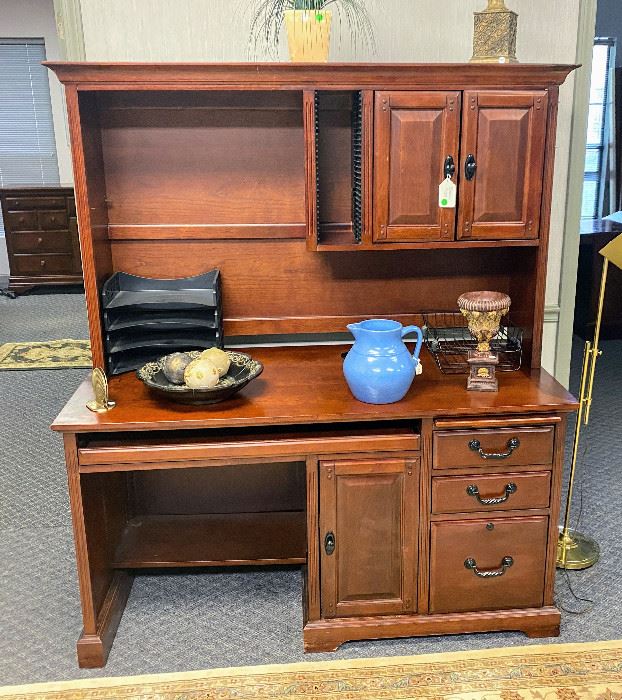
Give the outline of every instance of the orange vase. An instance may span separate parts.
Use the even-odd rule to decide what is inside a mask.
[[[331,24],[332,20],[332,11],[296,10],[285,10],[285,22],[287,31],[290,57],[291,62],[328,62]]]

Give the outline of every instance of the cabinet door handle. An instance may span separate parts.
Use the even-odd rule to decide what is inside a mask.
[[[486,452],[482,449],[480,441],[475,439],[470,441],[468,445],[471,450],[477,452],[482,459],[504,459],[510,457],[514,450],[520,446],[520,441],[518,437],[511,437],[507,443],[507,448],[505,452],[497,453],[490,453]]]
[[[453,178],[456,169],[454,160],[452,156],[448,155],[445,160],[444,167],[444,174],[445,178]]]
[[[517,485],[511,481],[505,487],[503,495],[498,497],[482,498],[477,485],[469,485],[466,490],[466,493],[470,496],[474,497],[481,505],[498,505],[507,501],[511,495],[517,491]]]
[[[480,570],[477,565],[476,560],[472,558],[467,558],[464,563],[465,568],[473,571],[475,575],[481,578],[492,578],[501,576],[505,574],[507,569],[513,565],[514,561],[511,556],[505,556],[502,560],[500,566],[496,569]]]
[[[330,556],[334,553],[336,544],[335,537],[334,533],[331,531],[326,534],[324,541],[324,546],[326,554]]]
[[[46,262],[45,260],[41,260],[40,263],[41,268],[44,268],[46,266]]]
[[[469,181],[473,179],[476,173],[477,166],[474,154],[470,154],[466,157],[465,164],[465,178]]]

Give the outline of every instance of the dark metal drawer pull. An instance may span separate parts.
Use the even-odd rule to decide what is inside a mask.
[[[478,569],[475,559],[471,558],[467,558],[464,563],[465,568],[473,571],[476,576],[483,578],[487,578],[498,577],[504,575],[507,569],[513,565],[514,561],[511,556],[507,556],[502,559],[501,566],[497,569],[487,570],[482,570]]]
[[[466,493],[470,496],[474,497],[481,505],[498,505],[507,501],[511,495],[517,491],[517,485],[511,481],[505,486],[504,495],[498,497],[486,498],[482,498],[477,485],[469,485],[466,490]]]
[[[475,176],[477,168],[477,165],[475,157],[473,154],[468,154],[465,161],[465,177],[468,181],[472,180]]]
[[[506,452],[498,453],[487,453],[482,449],[480,441],[475,439],[470,441],[468,445],[471,450],[478,452],[482,459],[504,459],[510,457],[514,450],[520,446],[520,441],[518,437],[508,439]]]
[[[324,544],[326,554],[330,556],[334,553],[336,544],[335,540],[335,536],[332,531],[327,533],[325,537]]]

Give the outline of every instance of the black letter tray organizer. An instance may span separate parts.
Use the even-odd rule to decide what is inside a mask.
[[[173,352],[223,346],[222,300],[219,270],[215,269],[199,276],[177,279],[151,279],[118,272],[106,281],[102,290],[102,304],[105,335],[104,341],[108,374],[114,375],[137,369],[146,363]]]

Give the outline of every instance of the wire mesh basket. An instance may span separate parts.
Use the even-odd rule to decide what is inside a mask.
[[[424,314],[424,337],[426,345],[442,373],[450,374],[468,374],[469,366],[467,362],[468,352],[477,348],[477,342],[469,332],[466,318],[459,312],[438,312]],[[521,368],[523,329],[513,325],[507,317],[501,321],[499,332],[491,343],[491,349],[498,354],[499,360],[497,371],[515,371]]]

